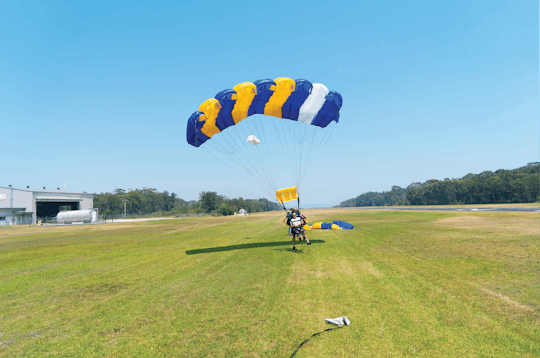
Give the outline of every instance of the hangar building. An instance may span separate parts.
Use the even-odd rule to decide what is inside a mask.
[[[61,210],[78,210],[93,209],[93,194],[66,191],[62,190],[31,189],[30,188],[22,189],[17,188],[0,186],[0,225],[36,224],[40,220],[47,218],[55,217]]]

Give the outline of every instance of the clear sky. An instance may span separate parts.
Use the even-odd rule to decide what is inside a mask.
[[[95,192],[147,187],[174,192],[185,200],[196,199],[200,191],[216,191],[229,197],[259,198],[264,195],[206,153],[187,145],[185,138],[186,120],[205,99],[240,82],[279,77],[304,78],[340,92],[344,99],[340,119],[303,197],[305,204],[335,204],[368,191],[390,190],[392,185],[406,186],[413,182],[458,177],[487,170],[511,169],[539,160],[539,9],[537,1],[322,1],[100,1],[84,2],[62,1],[2,1],[0,5],[0,186],[61,188],[65,182],[69,190]]]

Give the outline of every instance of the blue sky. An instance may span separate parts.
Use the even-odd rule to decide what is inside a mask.
[[[66,183],[69,190],[96,192],[148,187],[174,192],[186,200],[196,199],[200,191],[209,190],[232,197],[257,198],[264,195],[206,153],[189,146],[185,140],[186,119],[207,98],[240,82],[279,77],[305,78],[341,93],[344,99],[340,120],[303,195],[304,204],[334,204],[367,191],[382,191],[420,181],[458,177],[487,170],[512,169],[539,160],[539,10],[537,2],[493,1],[463,1],[443,2],[423,1],[336,2],[308,1],[240,2],[154,2],[110,1],[1,2],[0,7],[0,154],[0,185],[57,188]]]

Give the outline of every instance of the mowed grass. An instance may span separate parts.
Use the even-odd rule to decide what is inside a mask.
[[[307,231],[313,246],[299,245],[297,254],[291,251],[290,239],[281,225],[282,212],[263,213],[242,217],[198,218],[153,222],[72,227],[0,228],[0,356],[40,356],[121,357],[130,356],[189,357],[289,357],[303,340],[329,327],[323,319],[346,315],[351,321],[351,326],[321,334],[301,347],[296,357],[401,357],[536,357],[540,355],[539,294],[539,213],[483,212],[424,212],[341,210],[305,210],[310,221],[345,220],[355,225],[355,230]]]

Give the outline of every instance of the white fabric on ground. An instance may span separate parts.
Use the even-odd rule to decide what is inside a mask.
[[[337,325],[341,327],[341,326],[345,325],[349,326],[350,325],[350,321],[349,320],[346,316],[341,316],[343,317],[340,317],[332,319],[325,319],[326,322]]]

